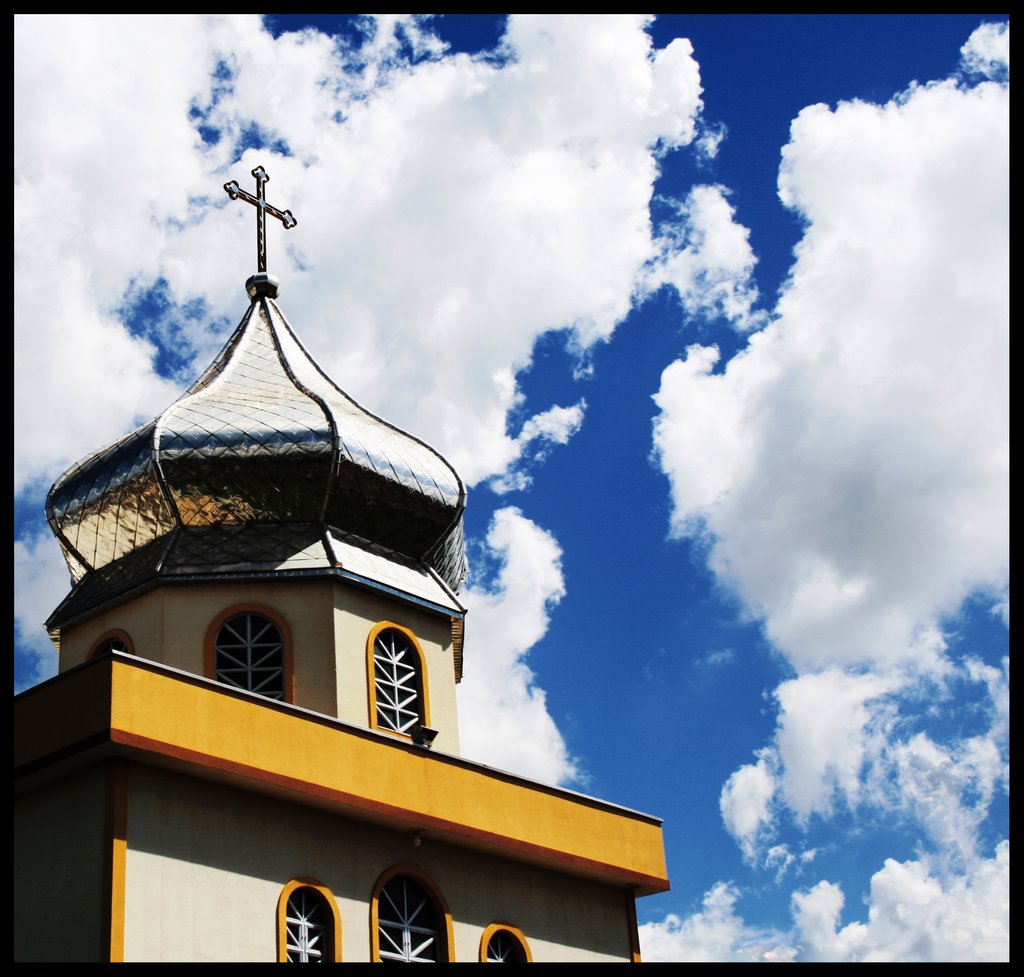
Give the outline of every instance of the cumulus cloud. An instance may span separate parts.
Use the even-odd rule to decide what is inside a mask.
[[[1002,78],[1006,76],[1009,66],[1009,53],[1010,27],[1008,22],[983,24],[976,29],[961,49],[961,62],[963,70],[993,78]]]
[[[764,749],[755,764],[747,764],[734,771],[723,786],[720,796],[720,811],[725,827],[740,845],[747,861],[753,861],[759,847],[758,842],[772,822],[772,802],[777,790],[776,768],[777,760],[775,752],[770,749]]]
[[[817,857],[818,851],[815,847],[794,853],[787,844],[777,844],[770,847],[765,854],[763,864],[765,868],[774,871],[776,884],[780,883],[791,867],[795,866],[800,871]]]
[[[556,406],[540,414],[534,415],[524,425],[518,439],[524,445],[539,441],[545,444],[565,444],[572,435],[578,431],[582,423],[586,404],[585,399],[570,407]]]
[[[765,313],[755,311],[754,306],[758,299],[758,291],[752,277],[756,259],[750,246],[748,230],[736,221],[734,210],[728,201],[726,189],[719,186],[700,185],[691,189],[684,201],[675,203],[675,218],[662,229],[658,254],[647,269],[646,288],[650,290],[670,284],[677,292],[688,314],[721,315],[739,327],[749,329],[761,323]]]
[[[911,731],[922,718],[913,711],[914,699],[899,699],[907,684],[896,677],[870,673],[855,675],[837,670],[806,674],[780,684],[774,695],[778,706],[776,729],[772,744],[757,751],[757,762],[739,767],[724,784],[719,802],[724,826],[739,844],[747,863],[777,870],[792,865],[787,846],[774,843],[782,811],[806,830],[812,817],[828,818],[839,803],[847,813],[879,807],[911,817],[932,847],[931,865],[947,879],[972,870],[983,856],[979,848],[979,832],[997,795],[1008,790],[1008,661],[1001,670],[970,659],[955,667],[954,681],[973,685],[982,696],[976,706],[982,715],[978,733],[938,742],[926,733]],[[923,693],[931,702],[942,687],[933,687]],[[961,710],[968,697],[960,696]]]
[[[670,913],[662,922],[642,924],[639,929],[642,960],[646,962],[786,962],[794,959],[796,952],[783,934],[747,926],[735,911],[735,905],[740,896],[739,890],[731,883],[718,883],[704,895],[702,909],[685,918]]]
[[[686,918],[670,913],[664,920],[639,926],[642,957],[647,962],[952,962],[995,962],[1009,959],[1009,841],[1000,842],[993,857],[978,861],[968,873],[950,877],[934,872],[925,858],[900,862],[889,858],[871,880],[866,921],[840,924],[846,898],[840,885],[824,880],[791,896],[793,932],[782,932],[749,926],[736,908],[743,892],[733,883],[717,883],[704,896],[702,907]],[[783,849],[778,856],[790,862],[793,856]],[[800,858],[806,864],[814,857],[811,851]]]
[[[781,684],[775,692],[779,707],[776,741],[779,762],[784,771],[781,781],[782,792],[788,807],[804,825],[812,814],[826,815],[831,813],[834,795],[839,794],[850,807],[857,807],[866,766],[879,756],[888,740],[893,715],[878,699],[900,688],[896,680],[873,674],[853,675],[832,669],[822,673],[804,675]]]
[[[984,684],[988,693],[992,718],[992,735],[1004,739],[1008,738],[1009,728],[1009,658],[1004,658],[999,669],[972,658],[968,658],[964,664],[966,675],[972,681]]]
[[[52,595],[64,593],[69,587],[69,573],[62,554],[55,540],[47,530],[16,540],[14,550],[14,620],[18,651],[29,656],[29,660],[20,663],[24,678],[17,692],[57,673],[57,653],[43,627],[43,623],[55,607]]]
[[[581,774],[548,710],[545,696],[527,662],[527,655],[547,631],[550,612],[565,594],[560,548],[552,536],[511,506],[496,511],[487,535],[487,545],[498,557],[498,569],[490,583],[473,580],[463,596],[470,612],[467,621],[467,648],[464,678],[459,687],[460,736],[466,757],[552,784],[571,782]]]
[[[808,891],[795,893],[792,900],[794,919],[799,930],[802,960],[864,962],[1005,961],[1009,959],[1009,841],[1000,843],[994,857],[980,862],[971,873],[946,881],[930,872],[927,862],[920,860],[901,862],[889,859],[872,878],[867,923],[838,924],[845,897],[837,884],[822,881]]]
[[[1008,375],[1004,366],[1008,334],[1008,96],[1004,87],[987,84],[965,91],[939,83],[882,106],[854,103],[806,108],[794,122],[780,177],[780,196],[808,222],[789,281],[778,304],[776,321],[752,336],[746,348],[716,373],[717,349],[696,346],[663,373],[655,435],[656,454],[672,483],[674,532],[686,535],[701,526],[714,537],[711,565],[763,619],[768,636],[800,670],[850,664],[911,664],[924,670],[940,667],[944,647],[936,622],[976,588],[1004,591],[1008,572]]]
[[[983,857],[979,847],[980,830],[995,797],[1009,789],[1008,722],[1008,663],[1006,659],[1003,671],[972,661],[965,663],[963,678],[986,686],[989,723],[979,734],[956,738],[947,743],[938,742],[925,732],[919,732],[904,740],[895,740],[888,749],[886,759],[891,768],[896,802],[920,824],[935,850],[931,860],[935,870],[946,878],[974,871]]]
[[[951,658],[949,628],[969,596],[982,593],[1004,608],[1008,581],[1009,437],[1008,89],[1005,80],[1009,28],[984,24],[963,47],[963,62],[975,77],[913,86],[882,106],[859,101],[809,106],[794,120],[779,175],[779,199],[805,223],[790,274],[771,317],[723,367],[717,347],[693,345],[662,374],[654,432],[655,457],[671,482],[672,533],[702,540],[717,578],[731,588],[796,673],[775,690],[777,726],[772,740],[726,781],[719,801],[723,822],[750,863],[775,870],[784,862],[775,831],[784,815],[802,830],[842,809],[857,816],[880,810],[909,817],[919,829],[930,861],[886,862],[873,881],[869,922],[837,928],[843,892],[826,881],[793,901],[810,959],[987,959],[1006,954],[1006,927],[996,910],[1006,899],[1003,850],[987,859],[978,832],[1006,781],[1008,745],[997,704],[989,729],[936,737],[924,729],[954,700],[944,690],[968,677],[1001,700],[1002,676],[990,665]],[[740,296],[747,295],[748,265],[739,260],[721,262],[725,279],[734,274]],[[953,931],[952,911],[959,899],[964,917]]]
[[[976,859],[976,835],[979,824],[987,815],[994,791],[1002,773],[1003,765],[998,746],[988,737],[972,737],[956,746],[954,750],[945,749],[922,732],[896,748],[901,795],[934,842],[955,867],[961,868]]]
[[[494,491],[501,493],[528,488],[533,481],[529,468],[543,461],[554,446],[566,444],[582,425],[586,408],[586,401],[582,399],[571,407],[555,406],[528,419],[515,439],[518,448],[519,462],[509,470],[491,480],[489,484]]]
[[[209,86],[209,50],[192,42],[193,21],[184,17],[171,18],[41,15],[15,17],[15,436],[15,491],[40,478],[52,480],[63,465],[156,412],[181,391],[153,373],[153,344],[130,334],[114,312],[133,275],[157,276],[168,236],[167,219],[189,220],[190,196],[208,168],[187,112],[191,97]]]

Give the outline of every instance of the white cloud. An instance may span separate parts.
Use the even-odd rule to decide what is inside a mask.
[[[719,882],[706,892],[701,909],[684,918],[676,914],[639,926],[642,957],[647,962],[791,962],[972,962],[1003,961],[1009,958],[1009,841],[1003,841],[991,858],[977,860],[967,872],[950,876],[935,873],[927,860],[887,861],[872,877],[867,904],[867,922],[840,923],[846,898],[840,886],[826,880],[794,893],[790,901],[795,933],[761,929],[747,924],[735,907],[742,894],[734,883]],[[781,845],[769,867],[792,863],[792,855]],[[814,858],[813,850],[800,857],[805,866]]]
[[[43,627],[43,623],[55,607],[54,594],[62,596],[70,587],[70,579],[67,567],[58,545],[47,530],[36,535],[17,540],[14,547],[14,620],[19,646],[32,656],[32,661],[24,663],[24,688],[57,673],[57,653]]]
[[[736,661],[737,657],[735,650],[731,648],[720,648],[711,651],[706,655],[694,661],[695,667],[706,669],[725,667],[732,664]]]
[[[734,212],[722,187],[701,185],[691,189],[685,201],[675,204],[676,219],[663,229],[659,242],[659,254],[648,270],[645,286],[651,291],[665,284],[675,287],[688,314],[722,315],[740,328],[748,329],[763,323],[763,313],[755,313],[753,307],[759,296],[752,278],[756,259],[750,246],[748,230],[734,221]]]
[[[983,24],[976,29],[961,49],[961,57],[964,70],[994,78],[1003,77],[1009,68],[1009,53],[1010,27],[1008,22]]]
[[[316,204],[318,227],[306,231],[315,272],[330,281],[334,300],[360,328],[359,360],[315,330],[307,337],[331,374],[360,378],[356,396],[373,403],[400,425],[414,418],[424,436],[438,444],[471,483],[507,468],[521,446],[505,434],[505,416],[515,402],[514,370],[528,363],[535,338],[546,330],[573,327],[584,346],[609,335],[630,307],[636,275],[653,250],[647,212],[657,167],[653,148],[661,139],[674,144],[688,139],[697,102],[696,65],[676,46],[652,57],[640,18],[511,18],[505,44],[512,60],[500,67],[460,57],[416,67],[364,102],[351,103],[333,155],[354,160],[351,167],[316,170],[335,185],[321,196],[340,198],[338,206]],[[339,224],[351,229],[339,240]]]
[[[972,658],[968,658],[964,664],[966,674],[971,681],[983,683],[989,695],[992,714],[992,732],[994,736],[1005,740],[1009,733],[1009,658],[1004,658],[1001,664],[1002,668],[998,669]]]
[[[748,927],[735,912],[735,905],[741,893],[730,883],[719,882],[705,894],[701,910],[684,919],[675,914],[669,914],[663,922],[642,924],[639,928],[642,959],[646,962],[786,962],[795,958],[796,952],[783,935],[772,931]]]
[[[717,350],[693,346],[663,374],[655,436],[656,453],[672,484],[675,532],[686,535],[701,526],[714,538],[711,565],[764,621],[768,636],[800,670],[842,665],[941,667],[944,645],[936,622],[976,588],[1004,591],[1008,572],[1008,115],[1008,92],[990,83],[965,91],[944,83],[918,89],[883,107],[856,102],[806,108],[795,121],[780,175],[780,195],[808,222],[789,281],[777,307],[777,321],[751,337],[747,348],[716,373]]]
[[[560,548],[554,538],[512,506],[496,511],[487,536],[487,546],[499,556],[500,565],[492,588],[472,583],[463,596],[469,610],[467,621],[467,649],[463,682],[459,686],[460,737],[466,757],[552,784],[571,782],[581,774],[547,708],[546,699],[525,659],[547,631],[550,611],[565,594]]]
[[[1009,842],[1001,842],[994,857],[979,862],[970,873],[944,881],[931,873],[925,860],[901,862],[890,859],[872,878],[867,923],[838,924],[845,897],[838,885],[826,881],[793,896],[793,915],[800,933],[801,959],[813,961],[905,962],[1004,961],[1009,959]]]
[[[788,844],[777,844],[770,847],[765,853],[763,861],[764,868],[774,871],[776,886],[780,883],[791,867],[796,866],[797,872],[801,872],[818,856],[818,850],[814,848],[806,849],[796,852],[792,851]]]
[[[778,756],[783,772],[779,781],[787,805],[800,823],[805,824],[811,815],[828,815],[832,811],[835,794],[839,794],[850,808],[856,807],[860,799],[862,778],[868,765],[877,760],[887,744],[893,717],[885,702],[878,700],[900,687],[896,681],[872,674],[852,675],[832,669],[819,674],[807,674],[780,684],[775,694],[779,707],[776,741]]]
[[[777,727],[772,742],[727,780],[720,799],[722,818],[749,862],[771,869],[789,865],[776,834],[784,813],[805,831],[838,808],[869,817],[878,806],[913,817],[933,851],[929,864],[888,862],[874,879],[869,923],[837,928],[843,893],[825,881],[794,902],[806,945],[824,958],[984,958],[1006,954],[1006,928],[998,914],[987,931],[984,910],[998,900],[1000,862],[980,857],[979,828],[1006,779],[1006,736],[999,712],[988,730],[939,742],[920,729],[956,701],[948,691],[965,673],[950,657],[944,624],[974,592],[989,594],[1004,607],[1008,578],[1008,186],[1008,89],[992,81],[968,86],[953,81],[912,87],[885,105],[854,102],[807,107],[794,121],[779,176],[780,198],[806,225],[773,317],[722,370],[716,347],[692,346],[663,372],[654,431],[655,454],[672,485],[672,532],[705,541],[716,576],[735,591],[797,674],[776,689]],[[964,45],[965,62],[992,67],[1006,57],[1003,31],[988,26]],[[1004,683],[998,671],[976,661],[965,670],[1000,702]],[[745,289],[749,271],[737,261],[721,263]],[[954,929],[952,913],[958,898],[967,901],[965,923]],[[896,882],[909,886],[903,902]]]
[[[723,786],[720,796],[720,810],[725,827],[740,845],[746,861],[753,861],[756,856],[759,840],[764,837],[773,819],[772,802],[777,790],[776,774],[777,758],[773,750],[767,749],[761,751],[757,763],[742,766],[732,773]]]
[[[553,445],[564,445],[582,426],[587,402],[582,399],[571,407],[555,406],[527,419],[515,441],[519,455],[519,463],[510,470],[491,480],[490,487],[498,493],[528,488],[532,481],[532,477],[527,468],[545,460]]]
[[[517,440],[522,444],[526,445],[538,440],[544,443],[566,444],[571,436],[577,432],[581,426],[586,405],[585,399],[570,407],[555,406],[527,420]]]
[[[989,720],[988,726],[975,735],[963,736],[942,744],[922,731],[904,740],[891,743],[886,761],[891,765],[898,804],[916,818],[935,847],[932,863],[946,877],[973,871],[981,858],[979,847],[982,826],[996,797],[1009,791],[1009,702],[1008,659],[1004,660],[1002,670],[969,659],[962,665],[961,678],[984,686],[988,699],[982,706]]]
[[[151,415],[181,392],[152,374],[150,344],[131,338],[112,313],[132,273],[156,274],[167,235],[159,223],[168,216],[187,218],[189,189],[207,168],[186,115],[190,97],[209,83],[206,46],[195,44],[190,17],[22,16],[15,17],[15,378],[15,490],[36,478],[52,479],[75,456],[113,439],[140,417]]]
[[[839,923],[846,899],[841,886],[825,880],[793,894],[790,901],[795,933],[761,929],[747,924],[735,908],[742,894],[734,883],[719,882],[706,892],[701,909],[684,918],[674,914],[639,927],[642,956],[647,962],[738,962],[742,961],[859,962],[976,962],[1008,960],[1009,952],[1009,841],[999,843],[993,857],[976,861],[968,871],[950,876],[935,872],[926,859],[900,862],[889,858],[871,880],[866,922]],[[781,860],[788,867],[793,857],[783,845],[768,866],[775,869]],[[815,853],[809,850],[799,858],[804,865],[811,863]]]
[[[970,659],[949,676],[947,685],[928,684],[912,688],[900,679],[875,673],[851,674],[834,669],[803,675],[782,683],[775,692],[778,714],[773,744],[758,751],[758,762],[739,767],[724,784],[719,801],[723,824],[738,843],[748,864],[787,869],[792,861],[779,858],[789,847],[773,844],[783,810],[802,828],[808,831],[812,817],[828,818],[839,802],[847,812],[863,813],[878,806],[910,816],[933,848],[932,864],[948,878],[978,863],[980,830],[997,795],[1008,790],[1008,673]],[[967,681],[985,686],[989,723],[974,735],[954,736],[942,744],[912,727],[922,719],[914,707],[923,703],[934,707],[950,700],[950,684]]]
[[[916,816],[953,871],[972,864],[977,860],[977,831],[988,812],[994,794],[1003,777],[1005,768],[998,745],[988,736],[975,736],[958,743],[953,749],[946,749],[922,732],[905,743],[898,744],[894,749],[900,792],[904,803]]]
[[[726,137],[727,131],[725,125],[719,124],[715,126],[703,126],[696,142],[696,148],[700,157],[707,159],[712,159],[716,157],[721,144]]]

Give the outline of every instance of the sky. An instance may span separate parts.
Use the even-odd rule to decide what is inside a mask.
[[[15,15],[15,32],[15,693],[57,673],[57,658],[41,624],[69,589],[69,574],[42,515],[46,491],[67,466],[161,412],[206,368],[249,306],[243,283],[255,270],[251,208],[229,201],[222,185],[266,167],[268,201],[298,217],[292,231],[268,222],[268,270],[281,280],[280,306],[313,358],[359,403],[440,449],[468,483],[465,677],[458,690],[462,749],[470,758],[662,817],[671,891],[637,902],[644,960],[1007,960],[1009,955],[1008,525],[1009,15],[884,15],[542,16]]]

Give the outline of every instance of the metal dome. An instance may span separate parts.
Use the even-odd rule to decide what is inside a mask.
[[[276,281],[249,282],[252,304],[226,345],[200,379],[162,414],[117,442],[88,456],[57,479],[47,498],[47,516],[77,584],[89,574],[118,562],[160,565],[164,556],[145,558],[139,551],[167,553],[157,542],[168,537],[231,535],[231,551],[222,557],[222,567],[287,565],[292,547],[308,555],[310,534],[323,540],[322,557],[307,558],[304,566],[340,566],[330,540],[343,538],[390,551],[433,570],[455,592],[467,576],[463,526],[466,491],[457,473],[437,451],[364,409],[334,384],[304,350],[275,301]]]

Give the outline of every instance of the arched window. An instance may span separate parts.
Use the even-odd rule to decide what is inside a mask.
[[[532,955],[525,937],[520,929],[505,923],[492,923],[483,931],[480,948],[480,961],[495,963],[521,963],[532,962]]]
[[[386,872],[378,883],[371,904],[371,923],[374,937],[373,958],[375,962],[451,962],[452,932],[451,916],[438,889],[414,869],[400,867]]]
[[[296,879],[285,886],[278,900],[278,962],[340,962],[340,916],[330,890],[313,879]]]
[[[323,962],[331,956],[331,930],[329,910],[322,896],[312,888],[304,886],[294,890],[288,900],[286,908],[286,949],[288,962]]]
[[[114,652],[126,654],[134,654],[133,644],[129,635],[120,629],[107,632],[94,644],[87,657],[90,660],[108,652]]]
[[[376,728],[413,736],[419,728],[428,726],[426,687],[422,653],[414,636],[404,628],[384,623],[374,628],[369,639],[371,722]]]
[[[267,608],[240,605],[223,613],[214,622],[207,635],[207,674],[223,684],[279,700],[291,700],[289,634],[283,621]]]

